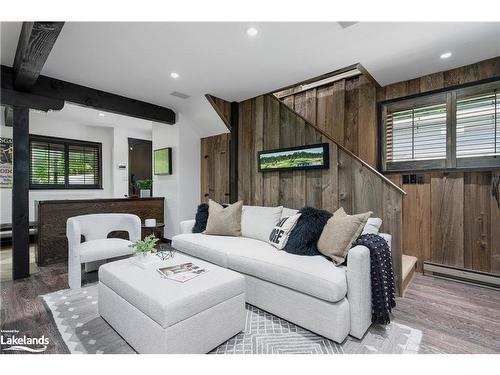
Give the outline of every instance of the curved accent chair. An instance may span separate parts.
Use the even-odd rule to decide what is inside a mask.
[[[129,245],[141,238],[141,220],[137,215],[129,214],[124,214],[113,213],[109,214],[94,214],[72,217],[67,220],[66,231],[68,242],[68,282],[71,289],[77,289],[81,287],[81,263],[87,264],[122,256],[130,255],[133,251]],[[129,240],[114,238],[107,238],[108,234],[114,231],[127,231],[129,234]],[[85,238],[85,242],[81,242],[82,234]]]

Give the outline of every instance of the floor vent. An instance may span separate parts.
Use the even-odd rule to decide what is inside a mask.
[[[496,275],[479,271],[467,270],[449,266],[446,266],[429,262],[424,262],[423,267],[424,275],[429,275],[437,277],[449,279],[470,284],[474,284],[491,288],[500,289],[500,275]]]
[[[169,94],[175,97],[177,97],[181,99],[186,99],[190,98],[190,95],[185,94],[180,92],[175,91]]]

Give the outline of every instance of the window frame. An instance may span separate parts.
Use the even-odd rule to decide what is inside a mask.
[[[500,167],[500,155],[456,158],[457,148],[457,100],[464,97],[489,92],[496,89],[500,92],[500,78],[496,78],[452,87],[385,101],[379,103],[379,138],[380,150],[379,165],[382,172],[398,172],[435,170],[437,171],[479,169],[491,169]],[[446,101],[446,159],[415,160],[394,162],[387,162],[386,122],[387,113],[435,103],[440,99]],[[500,138],[500,134],[497,134],[497,139]]]
[[[29,137],[29,152],[30,156],[29,161],[29,190],[96,190],[103,189],[102,184],[102,143],[98,142],[85,141],[58,137],[30,134]],[[42,142],[55,143],[64,145],[64,155],[65,159],[64,172],[64,184],[32,184],[32,142]],[[97,153],[98,159],[97,164],[99,169],[98,172],[98,180],[97,184],[90,185],[88,184],[69,184],[69,150],[70,146],[77,146],[92,147],[97,149]]]

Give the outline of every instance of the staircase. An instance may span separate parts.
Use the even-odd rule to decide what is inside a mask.
[[[415,273],[418,259],[416,257],[402,254],[402,259],[402,293],[403,297],[405,292]]]

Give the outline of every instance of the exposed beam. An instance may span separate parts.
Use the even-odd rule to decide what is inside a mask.
[[[14,89],[21,91],[29,91],[35,84],[48,57],[62,29],[64,22],[23,22],[14,61]]]
[[[13,175],[12,198],[12,240],[13,252],[13,279],[19,279],[29,276],[29,159],[29,109],[25,107],[19,107],[15,106],[13,110]]]
[[[90,107],[95,109],[156,122],[170,124],[174,124],[176,119],[175,112],[168,108],[137,100],[69,82],[56,79],[46,76],[40,75],[35,85],[31,90],[31,94],[51,99],[55,99],[70,102],[79,105]],[[2,79],[1,81],[2,89],[8,89],[13,90],[13,79],[8,77],[12,75],[12,68],[1,65]]]
[[[1,91],[0,101],[2,105],[11,106],[18,106],[30,108],[40,110],[46,112],[50,110],[61,110],[64,106],[64,101],[31,94],[32,93],[18,91],[7,89],[2,88]]]

